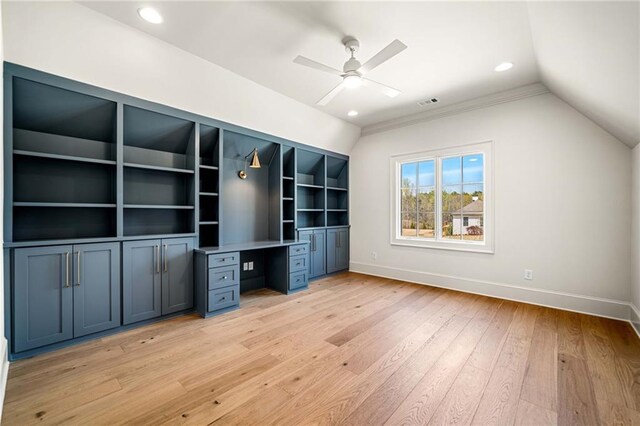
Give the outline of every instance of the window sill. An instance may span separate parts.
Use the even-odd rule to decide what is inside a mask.
[[[409,239],[392,239],[391,245],[410,247],[431,249],[442,250],[455,251],[470,252],[488,254],[494,254],[494,249],[489,243],[482,244],[450,242],[432,241],[425,241]]]

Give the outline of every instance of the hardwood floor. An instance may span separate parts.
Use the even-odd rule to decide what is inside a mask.
[[[352,425],[469,424],[567,425],[640,424],[640,341],[627,323],[352,273],[348,273],[312,282],[310,290],[287,297],[264,289],[242,297],[242,309],[206,321],[192,315],[178,318],[11,364],[3,416],[4,424],[152,424],[348,424]]]

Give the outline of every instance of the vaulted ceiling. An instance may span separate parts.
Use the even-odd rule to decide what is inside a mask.
[[[348,57],[340,41],[348,34],[357,37],[362,45],[357,57],[363,62],[396,38],[404,42],[409,48],[370,73],[370,78],[401,90],[401,96],[391,99],[366,88],[343,91],[327,106],[317,108],[363,127],[541,81],[553,92],[628,145],[633,147],[640,141],[639,26],[638,2],[307,2],[92,2],[81,2],[92,9],[163,40],[308,105],[312,105],[339,82],[338,77],[305,68],[291,61],[299,54],[340,69]],[[164,15],[164,24],[154,25],[141,20],[135,11],[143,5],[151,5]],[[509,72],[497,73],[492,69],[504,60],[516,64]],[[421,107],[416,102],[437,96],[439,103]],[[347,117],[348,110],[358,110],[358,117]]]

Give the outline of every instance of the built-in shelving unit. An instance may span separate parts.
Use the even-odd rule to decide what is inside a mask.
[[[105,237],[116,236],[116,126],[116,103],[83,94],[68,91],[29,80],[15,78],[13,86],[13,114],[12,211],[13,221],[12,240],[17,242],[66,238]]]
[[[195,192],[194,181],[195,168],[193,156],[195,145],[195,123],[153,111],[125,105],[124,109],[123,138],[123,209],[123,236],[141,236],[155,234],[178,234],[195,232],[194,225]]]
[[[326,159],[327,163],[326,172],[326,190],[327,226],[345,226],[349,224],[348,211],[348,161],[327,155]]]
[[[133,304],[140,304],[145,321],[190,310],[194,302],[191,258],[195,244],[215,259],[216,253],[230,253],[235,265],[251,262],[255,269],[236,273],[241,285],[228,295],[206,288],[205,297],[223,296],[214,305],[219,309],[231,295],[236,303],[241,289],[271,287],[287,292],[305,289],[309,278],[348,268],[348,247],[348,157],[151,102],[15,65],[4,63],[4,244],[6,264],[5,287],[10,290],[5,302],[10,357],[24,357],[70,344],[76,339],[132,323]],[[83,319],[75,320],[75,305],[86,299],[103,310],[96,322],[109,328],[76,327]],[[92,296],[76,297],[74,282],[80,264],[97,270],[96,258],[105,269],[91,277]],[[261,168],[248,167],[253,150],[258,152]],[[211,258],[203,265],[203,277],[211,266]],[[92,251],[91,261],[80,252]],[[240,170],[246,171],[246,180],[239,177]],[[65,292],[51,297],[50,291]],[[31,342],[35,334],[43,339]]]
[[[305,150],[297,149],[296,190],[296,211],[297,221],[296,223],[298,228],[312,228],[325,226],[325,155]]]
[[[220,243],[220,225],[219,221],[220,215],[220,208],[219,204],[220,200],[220,173],[221,141],[222,131],[217,128],[200,124],[200,139],[198,165],[199,169],[199,230],[200,246],[218,246]]]
[[[295,197],[296,193],[295,186],[295,175],[296,171],[295,162],[295,148],[286,146],[282,146],[282,232],[283,240],[292,240],[296,239],[295,220],[295,208],[296,210]]]

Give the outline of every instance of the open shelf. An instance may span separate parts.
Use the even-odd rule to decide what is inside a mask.
[[[143,164],[128,163],[124,162],[124,167],[133,168],[138,168],[142,169],[162,171],[179,173],[194,174],[194,170],[176,168],[170,167],[158,166]]]
[[[219,167],[215,166],[200,165],[199,167],[200,169],[213,170],[219,170]]]
[[[345,210],[334,210],[327,212],[327,226],[345,226],[349,224],[348,217],[348,212]]]
[[[125,105],[124,110],[124,162],[133,165],[154,167],[160,169],[169,169],[173,171],[194,170],[195,124],[190,121],[143,109]]]
[[[283,240],[295,240],[296,238],[296,233],[295,226],[293,221],[286,221],[284,222],[283,223],[283,231],[282,229],[283,236]]]
[[[298,183],[297,186],[300,187],[311,188],[320,189],[324,189],[324,187],[320,185],[306,184],[302,183]]]
[[[217,170],[205,169],[201,168],[199,176],[199,190],[201,194],[206,193],[219,193],[219,174]]]
[[[181,205],[164,205],[142,204],[125,204],[124,207],[126,209],[179,209],[190,210],[195,208],[193,206]]]
[[[129,208],[124,210],[124,236],[139,236],[161,234],[181,234],[194,232],[193,225],[193,211],[183,209]]]
[[[115,160],[116,103],[111,101],[84,94],[55,87],[29,80],[13,77],[13,109],[14,149],[110,160]]]
[[[326,197],[327,203],[327,210],[344,210],[348,209],[348,193],[343,191],[327,191]]]
[[[295,175],[295,149],[292,147],[282,146],[282,171],[283,179],[293,180]]]
[[[297,200],[297,206],[298,210],[303,210],[307,209],[316,210],[323,210],[325,206],[324,204],[325,198],[325,190],[317,188],[302,187],[298,187],[296,198]]]
[[[219,206],[217,197],[201,197],[200,202],[199,209],[199,213],[200,221],[218,221],[219,215]]]
[[[82,162],[102,164],[112,165],[116,165],[116,161],[90,158],[67,155],[53,154],[40,152],[21,150],[17,149],[13,151],[14,155],[17,155],[35,157],[44,158],[60,160]]]
[[[343,159],[327,156],[326,179],[326,185],[329,187],[346,190],[348,187],[348,161]]]
[[[114,208],[118,205],[114,204],[86,203],[59,203],[37,202],[15,202],[12,204],[16,207],[48,207],[71,208],[84,208],[82,207],[91,208]]]
[[[298,185],[302,185],[314,187],[324,188],[325,182],[325,156],[314,152],[298,149],[297,152],[297,181]]]
[[[17,242],[60,239],[116,237],[116,208],[100,208],[72,207],[64,208],[41,206],[13,206],[13,240]]]
[[[297,214],[297,226],[300,228],[310,228],[321,227],[325,226],[325,215],[324,211],[301,211],[299,210]]]
[[[220,137],[220,130],[217,128],[200,124],[200,142],[199,163],[200,167],[214,168],[217,170],[219,163],[219,157],[220,149],[219,145]]]
[[[80,162],[70,162],[58,159],[24,156],[14,157],[13,172],[14,202],[53,203],[108,204],[116,204],[116,168],[111,165]]]
[[[124,204],[128,205],[191,206],[193,209],[194,201],[193,175],[175,173],[152,169],[124,168]]]

